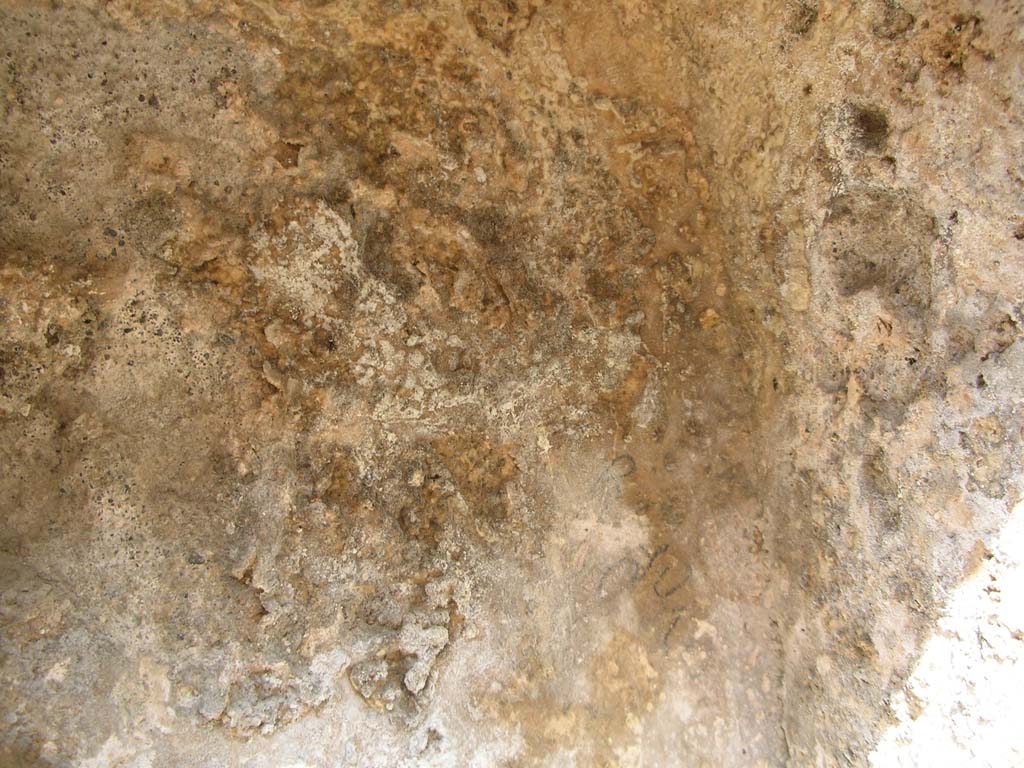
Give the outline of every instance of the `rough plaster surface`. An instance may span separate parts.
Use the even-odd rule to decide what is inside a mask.
[[[913,733],[939,733],[943,703],[913,671],[936,665],[932,640],[964,579],[1017,579],[997,541],[1021,492],[1024,286],[1024,146],[1021,6],[1014,2],[776,2],[307,0],[1,1],[0,14],[0,766],[133,767],[860,765],[914,759]],[[980,749],[985,697],[969,698],[953,735],[963,761],[1020,757],[1016,745]],[[987,630],[1005,661],[1021,654],[1019,610]],[[969,688],[975,648],[949,643]]]

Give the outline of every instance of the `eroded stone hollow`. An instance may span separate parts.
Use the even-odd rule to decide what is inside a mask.
[[[953,588],[982,565],[1020,492],[1024,216],[1020,9],[1016,3],[907,0],[761,2],[476,0],[1,2],[0,159],[0,766],[506,766],[863,765],[895,716],[893,708]]]

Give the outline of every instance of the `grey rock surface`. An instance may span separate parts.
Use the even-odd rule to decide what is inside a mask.
[[[0,1],[0,767],[620,766],[866,765],[889,729],[911,721],[914,670],[958,586],[977,572],[1011,580],[995,542],[1020,498],[1024,388],[1024,55],[1021,10],[1015,3],[936,0],[833,2],[260,0]],[[1021,626],[1000,640],[1006,659],[1020,658]]]

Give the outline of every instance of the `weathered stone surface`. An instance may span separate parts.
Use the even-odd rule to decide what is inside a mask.
[[[1021,18],[1013,3],[805,3],[486,0],[39,2],[0,2],[0,511],[0,766],[863,765],[880,739],[951,590],[984,563],[1021,492],[1024,242]]]

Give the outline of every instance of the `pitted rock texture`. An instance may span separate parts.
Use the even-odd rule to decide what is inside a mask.
[[[1021,10],[1013,3],[936,0],[777,3],[531,0],[1,1],[0,109],[0,766],[635,766],[866,765],[953,588],[980,567],[1021,493],[1024,375],[1024,149]]]

